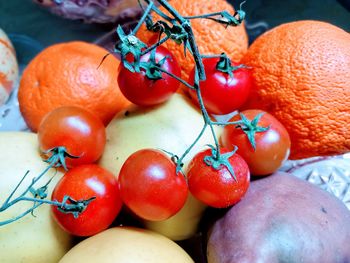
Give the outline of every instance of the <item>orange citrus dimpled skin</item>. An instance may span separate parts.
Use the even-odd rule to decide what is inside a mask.
[[[225,26],[214,21],[206,19],[193,19],[191,22],[192,29],[194,33],[199,50],[203,54],[220,54],[224,52],[232,59],[235,61],[239,61],[247,50],[248,46],[248,37],[243,24],[237,27],[230,26],[226,28]],[[183,16],[191,16],[223,11],[226,10],[232,15],[234,14],[234,9],[227,1],[223,0],[170,0],[169,3]],[[189,52],[185,58],[183,45],[177,45],[174,41],[170,40],[163,44],[163,45],[170,50],[177,59],[182,69],[182,79],[187,80],[188,76],[194,65],[192,57]],[[156,42],[158,39],[158,33],[148,32],[144,24],[137,33],[137,37],[146,44],[150,42]],[[154,23],[155,22],[161,19],[159,15],[152,13]],[[164,7],[160,7],[160,10],[165,11]]]
[[[350,151],[350,34],[339,28],[328,23],[316,21],[298,21],[281,25],[262,35],[252,44],[242,62],[253,68],[254,86],[246,108],[257,108],[267,111],[281,121],[288,131],[292,142],[290,159],[298,159],[321,155],[330,155],[344,153]]]
[[[20,84],[18,95],[20,110],[29,128],[33,131],[37,131],[39,125],[43,117],[49,112],[57,107],[69,105],[74,106],[80,106],[96,114],[106,126],[116,113],[130,104],[120,92],[117,81],[117,73],[120,62],[114,56],[108,56],[104,61],[100,67],[98,67],[102,59],[109,51],[93,44],[78,41],[52,45],[44,50],[33,59],[24,71]]]

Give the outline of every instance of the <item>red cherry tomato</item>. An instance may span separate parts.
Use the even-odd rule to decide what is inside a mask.
[[[150,106],[162,103],[169,99],[177,90],[179,88],[180,82],[174,78],[165,73],[161,73],[161,79],[149,79],[142,68],[140,73],[130,71],[121,63],[118,78],[118,83],[121,91],[127,99],[135,104],[143,106]],[[174,56],[164,47],[160,46],[156,48],[155,61],[158,63],[166,57],[165,62],[160,67],[164,70],[179,77],[181,76],[181,70]],[[151,51],[140,58],[141,63],[150,61]]]
[[[121,169],[119,176],[119,184],[123,202],[138,216],[145,219],[154,221],[165,220],[178,212],[183,206],[187,198],[188,193],[188,189],[186,181],[184,177],[181,173],[176,174],[176,166],[167,155],[160,151],[151,149],[143,149],[134,153],[126,160]]]
[[[191,161],[188,167],[187,174],[189,189],[193,196],[204,203],[212,207],[219,208],[225,208],[235,204],[243,197],[249,187],[250,179],[250,175],[248,166],[241,156],[235,153],[227,159],[233,170],[236,181],[227,167],[221,164],[216,170],[213,166],[209,165],[204,161],[206,157],[210,157],[212,153],[211,149],[207,149],[197,154]],[[227,154],[229,151],[223,148],[220,151],[221,154]]]
[[[66,231],[74,235],[81,236],[91,236],[107,228],[114,220],[120,211],[122,205],[117,180],[112,173],[95,164],[88,164],[75,167],[70,170],[63,176],[54,189],[51,200],[55,201],[62,202],[65,196],[69,196],[75,200],[86,200],[93,197],[97,197],[87,205],[86,209],[75,218],[72,213],[65,213],[59,210],[56,206],[52,206],[52,212],[57,223]]]
[[[100,119],[91,113],[81,108],[70,106],[65,106],[56,109],[46,115],[38,128],[38,138],[41,151],[44,152],[56,147],[63,146],[70,155],[76,156],[80,157],[75,159],[70,158],[66,158],[66,163],[68,167],[95,162],[102,154],[104,150],[106,139],[105,127]]]
[[[200,82],[200,89],[205,108],[210,113],[218,115],[222,115],[230,113],[240,108],[244,104],[248,97],[253,80],[251,74],[250,69],[242,67],[233,71],[233,78],[227,73],[219,71],[216,66],[220,58],[209,58],[203,60],[206,76],[206,80]],[[192,99],[198,104],[197,96],[195,90],[189,90],[189,93]],[[195,70],[193,69],[189,77],[189,83],[193,86]],[[237,66],[240,64],[232,63],[232,66]]]
[[[257,124],[260,127],[270,127],[267,131],[255,133],[255,137],[256,149],[254,149],[243,129],[234,125],[226,125],[221,136],[221,142],[224,147],[231,149],[235,146],[239,147],[237,153],[241,155],[249,165],[250,170],[253,175],[260,176],[271,174],[281,167],[283,163],[289,156],[291,143],[289,135],[283,125],[274,117],[268,113],[258,110],[246,110],[241,112],[245,117],[251,121],[259,114],[263,114]],[[241,120],[240,115],[236,115],[229,121],[236,121]]]

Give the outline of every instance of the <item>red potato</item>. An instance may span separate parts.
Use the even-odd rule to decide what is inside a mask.
[[[277,263],[281,262],[288,263],[296,262],[311,263],[339,263],[350,262],[350,213],[342,202],[335,197],[320,188],[286,173],[277,173],[269,177],[252,182],[246,196],[235,206],[228,211],[226,215],[215,223],[209,237],[208,244],[208,263],[230,262],[249,263]]]

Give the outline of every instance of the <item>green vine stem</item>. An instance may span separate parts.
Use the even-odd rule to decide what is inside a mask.
[[[193,55],[197,69],[198,67],[199,76],[200,80],[205,80],[205,77],[204,66],[201,59],[200,60],[200,55],[197,44],[196,44],[194,36],[189,20],[186,19],[181,16],[166,0],[158,0],[159,4],[161,4],[179,23],[187,34],[190,50],[193,54]],[[148,0],[147,2],[153,2]]]
[[[53,162],[49,164],[41,174],[38,175],[40,176],[33,178],[33,179],[31,183],[21,195],[20,195],[21,197],[26,195],[33,187],[51,168],[55,167],[56,163],[54,162]],[[27,171],[19,183],[11,193],[10,195],[0,209],[0,212],[4,211],[7,207],[11,206],[10,200],[23,182],[26,177],[29,173],[31,171]]]
[[[178,159],[176,170],[177,174],[182,168],[182,164],[184,159],[189,153],[198,142],[204,133],[208,125],[209,124],[205,123],[204,124],[200,132],[194,141],[186,150]]]
[[[152,9],[154,5],[154,4],[152,1],[147,7],[142,16],[138,22],[138,23],[134,29],[133,28],[132,34],[136,34],[136,33],[144,22],[148,16]]]
[[[96,199],[96,197],[92,197],[88,199],[77,200],[69,199],[75,201],[72,203],[68,203],[64,201],[61,202],[48,200],[47,199],[35,198],[22,196],[17,198],[6,206],[3,205],[0,210],[0,212],[1,212],[12,206],[18,202],[23,201],[33,202],[34,203],[33,207],[27,210],[21,214],[13,218],[4,221],[0,221],[0,227],[16,221],[20,219],[30,213],[34,211],[35,209],[44,204],[47,204],[58,207],[63,213],[71,213],[76,217],[85,210],[90,202]]]
[[[175,75],[169,72],[168,72],[162,68],[160,67],[156,67],[158,70],[174,78],[184,85],[185,86],[189,88],[190,89],[195,90],[195,87],[189,84],[189,83]]]
[[[27,177],[30,171],[28,170],[24,175],[19,182],[12,191],[5,201],[0,207],[0,213],[5,211],[19,202],[27,201],[28,202],[33,202],[33,206],[25,211],[19,215],[15,217],[4,221],[0,221],[0,227],[16,221],[20,219],[30,213],[33,215],[33,211],[37,208],[43,204],[47,204],[57,206],[62,212],[71,213],[76,217],[85,210],[89,203],[95,199],[95,197],[79,200],[75,200],[68,196],[67,195],[62,202],[47,200],[47,194],[48,186],[51,181],[53,177],[49,179],[47,183],[43,187],[34,188],[35,184],[51,169],[54,168],[63,167],[66,171],[67,169],[65,162],[65,158],[79,158],[67,153],[64,147],[59,147],[48,150],[45,154],[51,154],[50,158],[43,160],[49,164],[38,176],[33,178],[31,182],[25,190],[15,198],[13,198],[17,192],[19,188]],[[26,196],[30,193],[33,197]],[[70,203],[66,202],[70,200]]]
[[[191,16],[186,16],[183,18],[188,19],[194,19],[205,18],[217,16],[221,15],[221,12],[213,12],[215,13],[210,13],[201,15]]]
[[[0,222],[0,227],[11,223],[16,221],[22,218],[28,214],[33,212],[35,209],[42,205],[42,203],[37,203],[35,204],[34,204],[32,208],[27,210],[19,215],[13,218],[3,221]]]
[[[232,122],[228,121],[227,123],[226,121],[224,122],[214,121],[210,122],[214,125],[220,126],[233,125],[241,125],[242,123],[242,121],[238,121]]]
[[[217,150],[216,153],[216,158],[219,159],[220,159],[220,148],[216,134],[214,129],[213,124],[207,111],[204,105],[203,99],[201,95],[200,87],[198,82],[197,84],[195,80],[195,87],[197,86],[196,90],[196,94],[199,102],[201,111],[204,119],[205,123],[209,125],[214,141]]]
[[[190,20],[199,18],[210,19],[227,26],[236,26],[242,23],[245,16],[244,12],[241,8],[232,15],[225,11],[186,17],[182,16],[165,0],[156,0],[172,17],[168,16],[157,7],[152,0],[144,0],[148,5],[147,10],[143,8],[140,0],[138,0],[140,5],[145,12],[137,25],[133,31],[131,36],[126,36],[123,32],[119,30],[119,35],[124,44],[123,49],[116,52],[126,55],[128,53],[134,54],[135,61],[133,66],[127,63],[125,57],[122,56],[122,62],[128,65],[124,65],[131,70],[138,69],[140,62],[140,56],[152,51],[157,47],[170,39],[179,44],[184,44],[184,54],[188,50],[193,57],[195,64],[195,80],[193,86],[188,83],[184,80],[164,70],[160,66],[154,65],[149,65],[160,71],[176,79],[188,88],[196,91],[197,97],[204,122],[202,129],[194,141],[177,160],[177,171],[181,171],[183,160],[198,142],[208,127],[209,126],[215,145],[215,150],[212,150],[213,155],[213,162],[212,163],[226,165],[225,157],[221,157],[219,143],[215,132],[214,125],[221,126],[233,124],[236,125],[242,125],[242,121],[232,122],[220,122],[212,121],[205,107],[200,88],[200,82],[206,79],[202,58],[220,58],[218,65],[225,73],[232,75],[231,69],[235,69],[231,65],[229,58],[224,53],[220,54],[204,55],[200,54],[198,47],[196,43],[194,34],[191,27]],[[142,22],[146,22],[147,28],[155,32],[159,31],[160,33],[158,42],[135,53],[140,46],[137,49],[135,45],[130,44],[125,40],[136,34]],[[151,18],[151,10],[155,12],[165,20],[154,23]],[[160,39],[161,33],[165,33],[166,37]],[[136,40],[141,43],[139,39]]]
[[[205,55],[201,55],[202,60],[204,58],[222,58],[220,57],[225,56],[225,53],[220,53],[222,54],[217,54]]]
[[[142,51],[141,56],[146,54],[162,44],[166,42],[169,38],[168,36],[167,36],[163,38],[159,40],[159,41],[148,48]]]
[[[153,11],[163,18],[165,20],[172,23],[173,21],[173,19],[168,16],[164,13],[158,8],[155,5],[153,8]],[[143,0],[148,4],[149,4],[153,2],[152,0]]]

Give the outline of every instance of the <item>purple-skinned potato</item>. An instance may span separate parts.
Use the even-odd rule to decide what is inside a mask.
[[[208,263],[293,263],[297,262],[310,263],[339,263],[350,262],[350,212],[341,201],[321,188],[286,173],[280,172],[265,178],[254,181],[243,199],[214,224],[209,234],[207,249]]]

